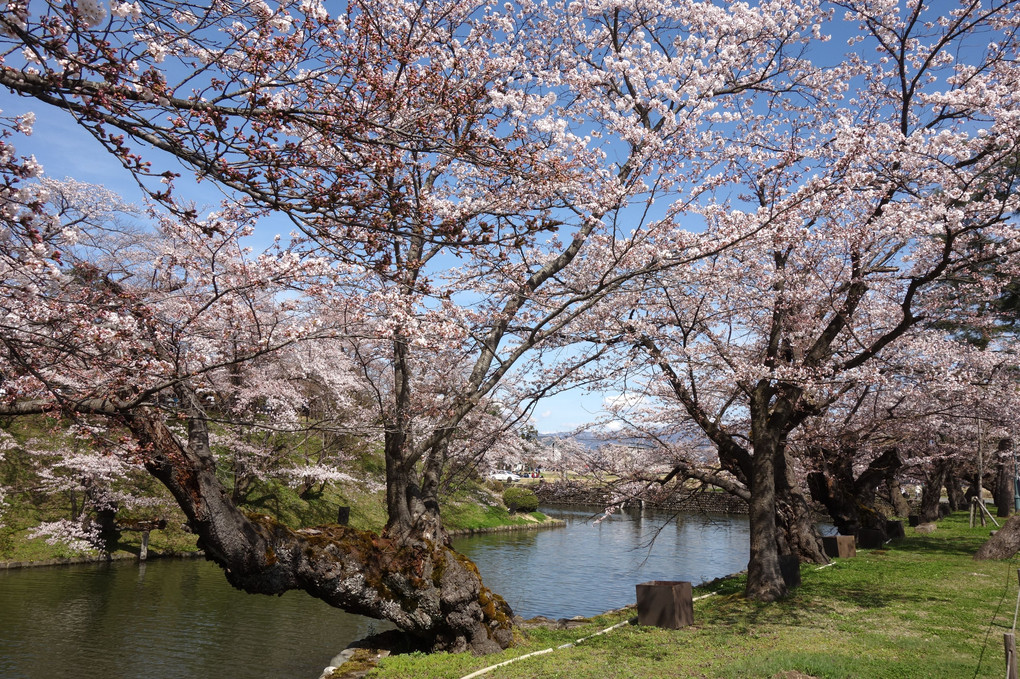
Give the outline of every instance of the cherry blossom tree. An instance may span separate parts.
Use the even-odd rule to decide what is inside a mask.
[[[900,501],[900,480],[925,486],[921,514],[925,520],[936,520],[942,487],[949,489],[950,508],[962,508],[962,491],[953,492],[963,478],[977,477],[982,444],[976,423],[983,423],[985,472],[993,472],[1008,463],[1008,506],[1013,505],[1012,459],[995,460],[994,442],[1008,436],[1009,413],[1017,406],[1011,371],[1000,356],[955,341],[936,329],[924,343],[904,342],[884,356],[883,382],[858,385],[820,416],[807,421],[789,443],[804,467],[812,497],[826,506],[834,523],[843,534],[854,534],[862,527],[885,532],[886,508],[892,506],[900,517],[908,512]]]
[[[344,527],[297,532],[267,518],[244,515],[217,477],[212,424],[228,425],[230,416],[244,413],[250,401],[292,400],[278,381],[260,376],[261,394],[253,396],[256,381],[244,372],[264,370],[263,358],[317,342],[319,325],[280,293],[313,285],[326,272],[316,259],[299,260],[283,249],[252,255],[236,241],[246,231],[244,210],[225,210],[193,223],[163,220],[148,238],[148,257],[136,263],[123,258],[101,270],[98,266],[113,250],[100,248],[101,239],[77,237],[101,216],[67,219],[79,211],[48,210],[52,190],[46,183],[23,188],[23,209],[4,222],[4,311],[2,369],[5,390],[3,412],[8,416],[43,414],[73,418],[89,446],[61,457],[66,479],[87,477],[96,488],[105,485],[127,465],[141,466],[169,489],[212,558],[229,568],[228,577],[237,587],[264,592],[305,589],[334,604],[395,621],[409,631],[421,630],[432,640],[475,632],[485,614],[480,609],[477,575],[448,550],[432,553],[394,548],[393,543]],[[41,527],[41,531],[78,539],[81,547],[96,537],[79,521]],[[217,385],[235,384],[228,403],[217,402]],[[410,610],[392,608],[399,587],[401,600],[421,602]],[[463,602],[449,601],[450,593],[466,589],[475,595]],[[335,361],[319,384],[338,381]],[[435,584],[421,569],[441,568]],[[334,553],[336,544],[348,544],[348,554]],[[390,576],[380,564],[399,562]],[[436,618],[455,617],[437,630]],[[370,579],[382,567],[381,581]],[[462,588],[449,584],[467,578]],[[167,420],[163,410],[178,416]],[[455,620],[458,609],[466,619]]]
[[[460,560],[429,546],[447,543],[436,492],[464,424],[502,398],[497,392],[517,371],[535,379],[532,396],[563,386],[573,370],[594,358],[573,353],[557,367],[530,357],[537,348],[562,346],[566,323],[582,319],[602,295],[665,259],[675,268],[706,253],[690,230],[673,219],[692,201],[690,186],[712,187],[719,137],[712,125],[732,123],[741,107],[767,107],[778,95],[804,87],[799,52],[824,18],[815,2],[767,2],[753,9],[742,4],[640,2],[628,8],[593,3],[514,4],[353,2],[333,17],[316,1],[267,3],[218,2],[207,6],[152,3],[14,4],[4,16],[0,84],[67,112],[123,163],[152,197],[191,224],[195,214],[180,196],[169,157],[257,207],[288,215],[299,230],[306,253],[332,258],[338,269],[307,294],[336,312],[325,324],[361,332],[357,359],[378,389],[387,467],[388,529],[376,542],[402,556],[380,559],[393,597],[386,609],[379,594],[341,600],[349,609],[389,618],[444,647],[483,650],[507,643],[507,609],[476,581],[470,585]],[[122,410],[136,439],[162,454],[152,470],[187,507],[218,491],[207,476],[207,428],[192,397],[187,440],[177,437],[147,410]],[[244,548],[244,537],[277,529],[248,527],[230,506],[220,502],[216,512],[191,514],[214,558],[229,566],[234,585],[272,593],[294,585],[276,554],[261,541]],[[364,562],[365,543],[343,543],[335,533],[328,545],[338,558]],[[438,589],[419,596],[410,591],[430,573],[443,573]],[[205,222],[210,238],[221,239],[223,225]],[[662,218],[643,208],[657,200],[666,206]],[[346,300],[355,299],[358,317],[345,319]],[[711,252],[730,244],[724,235],[705,246]],[[181,479],[203,478],[201,492]],[[322,595],[322,582],[304,587]],[[227,542],[244,557],[230,557]]]
[[[724,472],[718,485],[744,487],[749,496],[752,531],[747,593],[754,598],[772,600],[787,592],[779,570],[779,557],[786,552],[820,560],[788,441],[807,420],[822,414],[863,385],[884,383],[884,358],[901,343],[926,341],[919,329],[951,305],[948,282],[955,282],[988,299],[1016,269],[1017,93],[1016,32],[1020,15],[1015,2],[963,3],[948,13],[918,4],[843,2],[844,20],[856,51],[830,67],[831,56],[812,53],[817,69],[804,79],[815,88],[779,98],[769,109],[749,107],[732,113],[730,144],[719,147],[720,183],[691,213],[702,217],[709,233],[728,240],[739,233],[742,242],[693,267],[663,270],[643,278],[613,303],[614,330],[602,333],[607,342],[625,342],[646,362],[632,371],[646,379],[650,396],[677,407],[672,416],[692,419],[716,446]]]

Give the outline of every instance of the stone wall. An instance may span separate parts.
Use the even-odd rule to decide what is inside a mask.
[[[687,494],[682,497],[671,498],[663,505],[667,508],[682,511],[697,512],[709,512],[733,514],[748,514],[748,506],[746,501],[729,493],[721,491],[707,491]]]
[[[636,497],[627,500],[624,506],[632,506],[639,502],[644,502],[646,506],[679,511],[748,514],[747,502],[726,492],[712,490],[679,494],[672,493],[664,494],[649,490]],[[533,487],[542,505],[588,505],[605,506],[611,503],[611,493],[606,488],[578,481],[559,481],[555,482],[545,482]]]

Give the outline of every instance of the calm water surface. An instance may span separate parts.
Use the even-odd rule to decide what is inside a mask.
[[[0,572],[0,675],[3,679],[108,678],[196,679],[315,679],[334,656],[351,641],[384,628],[381,622],[347,614],[298,591],[279,597],[248,595],[230,587],[219,567],[200,559],[154,561],[144,564],[122,561],[101,565],[34,568]]]
[[[389,624],[343,613],[298,591],[277,598],[246,594],[229,587],[219,567],[199,559],[25,569],[0,572],[0,679],[97,679],[139,677],[150,679],[315,679],[333,656],[354,640],[387,628]],[[493,534],[456,540],[455,546],[476,561],[488,586],[504,596],[518,615],[560,617],[589,616],[634,602],[636,583],[655,579],[688,580],[697,583],[743,569],[747,560],[748,531],[746,517],[685,516],[678,521],[663,513],[632,511],[613,516],[595,527],[591,521],[593,510],[549,510],[550,514],[567,520],[566,528],[528,532]]]
[[[597,508],[585,509],[543,509],[547,514],[567,521],[567,528],[476,536],[455,541],[454,546],[476,562],[488,587],[504,596],[516,613],[526,618],[540,615],[551,617],[592,616],[636,601],[635,584],[652,580],[685,580],[698,584],[745,569],[748,560],[749,530],[747,517],[685,514],[677,518],[666,512],[633,509],[612,515],[598,525],[592,525]]]

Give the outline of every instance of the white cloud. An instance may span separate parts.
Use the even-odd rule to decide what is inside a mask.
[[[640,406],[647,400],[645,394],[624,393],[604,397],[603,402],[603,407],[608,410],[623,410]]]

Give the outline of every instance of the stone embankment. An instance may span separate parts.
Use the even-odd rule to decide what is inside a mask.
[[[73,557],[38,560],[22,560],[0,561],[0,570],[6,570],[35,567],[94,564],[114,561],[139,560],[138,554],[118,552],[113,554],[88,555]],[[204,558],[205,553],[201,550],[192,552],[175,552],[159,553],[151,551],[147,554],[149,560],[168,558]]]
[[[660,493],[653,489],[648,489],[643,492],[624,500],[624,506],[631,506],[643,502],[645,506],[685,512],[705,512],[735,514],[748,514],[748,507],[746,501],[724,492],[712,490],[696,491],[683,493]],[[590,483],[579,481],[557,481],[555,482],[544,482],[532,487],[542,504],[549,505],[593,505],[606,506],[619,501],[611,490]]]

